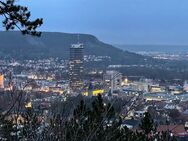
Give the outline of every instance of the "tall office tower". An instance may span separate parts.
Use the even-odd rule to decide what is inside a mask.
[[[83,82],[83,65],[84,59],[83,48],[84,50],[83,44],[79,44],[79,43],[77,44],[73,44],[70,48],[70,53],[69,68],[70,82],[70,86],[73,91],[80,90],[82,88]]]

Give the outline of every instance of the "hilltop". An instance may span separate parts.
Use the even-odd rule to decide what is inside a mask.
[[[20,32],[0,32],[0,56],[3,57],[11,57],[19,59],[29,59],[42,58],[57,57],[65,59],[68,59],[69,55],[69,48],[73,43],[77,43],[78,39],[77,36],[78,34],[63,33],[51,32],[43,32],[42,36],[39,38],[26,35],[23,36]],[[87,34],[79,34],[79,41],[84,44],[85,48],[85,54],[89,55],[104,56],[110,56],[112,59],[112,63],[117,64],[136,64],[145,63],[147,59],[143,56],[133,53],[119,49],[111,45],[104,43],[95,37],[95,36]]]

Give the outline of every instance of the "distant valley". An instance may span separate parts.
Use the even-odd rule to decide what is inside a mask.
[[[138,52],[153,52],[168,53],[184,53],[188,52],[188,45],[114,45],[114,46],[119,48],[123,50],[127,50],[128,51],[137,53]]]

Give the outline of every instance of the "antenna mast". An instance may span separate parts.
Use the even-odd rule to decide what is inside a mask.
[[[81,35],[77,34],[77,39],[79,45],[80,42],[80,36]]]

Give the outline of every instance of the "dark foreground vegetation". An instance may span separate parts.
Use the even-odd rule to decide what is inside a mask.
[[[149,113],[145,113],[145,117],[141,121],[140,130],[131,130],[122,124],[122,120],[118,113],[114,110],[113,103],[105,103],[99,94],[88,106],[82,99],[73,111],[72,113],[67,116],[63,116],[63,114],[47,114],[46,116],[42,116],[41,112],[36,112],[31,108],[21,109],[19,103],[15,104],[17,108],[17,113],[13,115],[12,113],[7,115],[1,114],[1,131],[0,129],[1,140],[5,140],[16,141],[18,140],[23,141],[157,141],[174,141],[176,140],[174,136],[170,136],[170,132],[165,132],[159,133],[156,131],[156,127]]]

